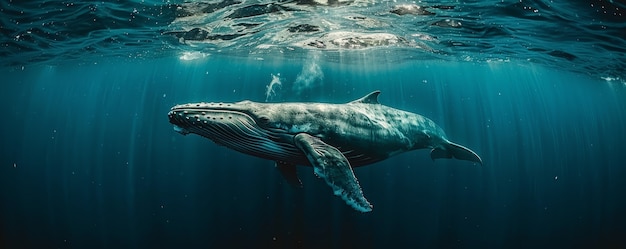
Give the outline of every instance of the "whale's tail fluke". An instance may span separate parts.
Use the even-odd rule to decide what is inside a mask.
[[[442,147],[444,148],[436,148],[432,149],[430,154],[432,159],[445,158],[454,158],[456,159],[470,161],[478,163],[482,166],[482,161],[480,157],[476,153],[469,149],[461,145],[456,144],[451,142],[449,142]]]

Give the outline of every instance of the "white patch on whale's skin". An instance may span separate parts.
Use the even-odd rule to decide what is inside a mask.
[[[310,123],[304,123],[306,124],[298,125],[294,125],[290,127],[288,131],[291,133],[295,133],[306,132],[310,130],[311,130],[312,124]]]

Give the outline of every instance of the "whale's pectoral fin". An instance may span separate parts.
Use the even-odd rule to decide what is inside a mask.
[[[302,183],[298,177],[297,174],[297,170],[296,165],[283,162],[278,162],[277,160],[276,165],[276,167],[279,171],[283,177],[289,184],[290,185],[295,188],[302,188]]]
[[[325,180],[328,185],[332,187],[335,195],[339,196],[349,205],[355,209],[362,212],[368,212],[372,210],[372,205],[366,199],[348,161],[342,153],[336,148],[325,143],[318,138],[305,133],[300,133],[294,137],[295,144],[306,156],[313,167],[316,174]]]
[[[469,149],[463,146],[450,142],[448,142],[444,149],[440,148],[436,148],[432,149],[430,154],[432,159],[445,158],[455,158],[461,160],[465,160],[474,162],[478,163],[482,165],[482,161],[480,157],[476,153]]]

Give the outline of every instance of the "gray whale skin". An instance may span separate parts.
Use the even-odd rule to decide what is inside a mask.
[[[406,151],[429,148],[431,159],[446,158],[453,158],[470,161],[482,165],[482,160],[476,153],[465,147],[449,141],[441,128],[429,119],[420,115],[396,109],[378,103],[379,90],[346,104],[312,103],[259,103],[245,100],[235,103],[193,103],[173,106],[168,114],[169,120],[176,131],[184,135],[192,133],[205,137],[218,144],[243,153],[275,161],[277,167],[288,183],[296,187],[301,187],[301,183],[296,174],[296,165],[312,166],[315,174],[323,179],[332,188],[335,195],[339,196],[354,209],[363,212],[370,212],[373,206],[367,201],[353,172],[352,168],[374,163]]]

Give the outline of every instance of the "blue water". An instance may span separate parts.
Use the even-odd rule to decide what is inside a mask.
[[[378,248],[393,242],[402,247],[476,248],[491,247],[525,248],[625,246],[625,174],[622,142],[626,140],[626,86],[535,66],[506,63],[480,64],[429,61],[380,66],[319,63],[324,79],[296,95],[292,84],[307,64],[290,61],[237,61],[217,57],[190,63],[173,58],[136,63],[110,62],[87,65],[36,66],[17,70],[3,70],[2,75],[8,80],[0,96],[3,111],[1,173],[1,243],[4,248],[194,248],[218,247],[337,248],[353,247]],[[413,151],[354,171],[374,208],[374,212],[361,214],[346,205],[308,168],[298,169],[305,188],[297,191],[289,187],[269,161],[252,157],[218,146],[199,136],[180,136],[167,121],[166,113],[173,104],[200,101],[237,101],[243,99],[264,101],[266,86],[278,72],[284,85],[276,91],[275,101],[303,100],[345,103],[378,88],[382,91],[381,103],[425,115],[440,123],[450,138],[475,150],[484,159],[484,167],[453,160],[431,161],[427,151]]]
[[[270,1],[243,0],[202,1],[137,0],[123,1],[22,1],[9,0],[0,2],[0,65],[19,66],[40,62],[52,63],[116,57],[120,60],[161,58],[188,52],[208,54],[224,54],[245,57],[284,57],[306,59],[309,51],[333,51],[338,48],[329,37],[338,32],[351,32],[359,34],[386,34],[398,39],[385,49],[395,61],[432,59],[433,58],[456,61],[489,61],[512,60],[527,61],[547,66],[623,82],[626,74],[626,2],[610,0],[570,1],[523,0],[505,1],[441,1],[331,0],[292,0]],[[393,10],[408,5],[422,8],[426,13],[397,15]],[[353,35],[344,38],[359,42],[360,37]],[[301,25],[310,25],[308,30]]]
[[[429,8],[435,15],[419,16],[389,14],[390,2],[373,3],[369,8],[320,6],[282,16],[274,13],[242,19],[247,22],[269,22],[254,29],[256,33],[226,41],[191,44],[162,33],[200,24],[198,19],[175,21],[177,4],[157,2],[88,2],[80,3],[3,1],[0,6],[0,104],[3,108],[0,135],[0,248],[459,248],[626,248],[626,155],[623,144],[626,139],[626,100],[623,3],[601,1],[561,4],[533,1],[445,3],[455,8]],[[246,99],[261,102],[348,102],[380,89],[381,104],[423,115],[440,124],[451,140],[471,148],[483,158],[483,166],[464,161],[442,159],[432,162],[428,150],[411,151],[353,171],[374,209],[369,213],[359,213],[348,206],[308,167],[297,168],[305,188],[293,190],[274,167],[274,162],[238,153],[195,135],[181,136],[168,121],[167,114],[172,105],[200,101],[232,102]],[[319,13],[350,12],[394,24],[374,27],[357,24],[344,28],[364,33],[385,32],[398,35],[408,42],[360,49],[304,49],[284,40],[273,40],[267,35]],[[433,23],[451,18],[464,23],[462,28],[443,28]],[[235,13],[231,8],[200,20],[215,25],[216,19]],[[438,38],[433,42],[410,37],[417,33]],[[86,22],[96,17],[110,22]],[[340,24],[347,25],[328,16],[318,15]],[[271,49],[258,49],[273,41]],[[325,34],[315,33],[311,37],[323,38]]]

